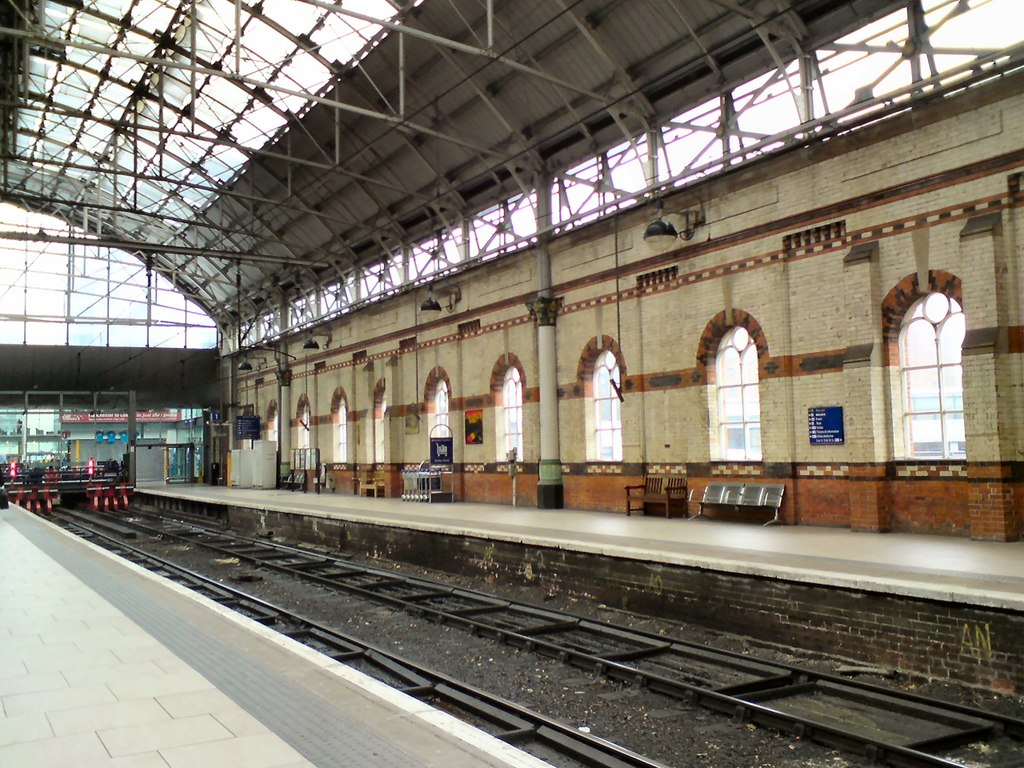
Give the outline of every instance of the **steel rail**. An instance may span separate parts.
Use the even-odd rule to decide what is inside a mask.
[[[663,763],[652,760],[597,736],[579,731],[576,727],[532,710],[414,662],[326,625],[214,580],[129,544],[82,521],[59,513],[54,516],[68,530],[133,563],[191,589],[266,626],[277,627],[282,633],[340,662],[359,669],[403,692],[427,703],[441,704],[440,708],[478,727],[496,738],[520,748],[533,744],[544,755],[555,754],[592,768],[669,768]]]
[[[423,615],[441,623],[458,625],[474,634],[483,635],[602,674],[608,678],[636,684],[691,703],[864,756],[894,766],[939,766],[946,768],[962,765],[924,750],[944,748],[1005,734],[1013,739],[1024,740],[1024,721],[979,710],[783,663],[754,661],[743,655],[525,604],[342,560],[306,549],[204,528],[192,523],[176,524],[177,534],[164,519],[158,529],[118,518],[143,531],[178,538],[251,563]],[[766,703],[798,696],[825,696],[891,716],[895,713],[946,728],[931,737],[899,743],[853,731],[848,725],[796,714]],[[687,665],[711,666],[748,674],[745,682],[715,688],[643,669],[632,663],[661,658]],[[461,601],[462,606],[454,610],[429,603],[449,599]],[[558,638],[567,633],[575,633],[575,637]],[[602,641],[607,649],[596,648]]]

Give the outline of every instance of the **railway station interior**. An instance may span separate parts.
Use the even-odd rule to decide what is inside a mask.
[[[0,766],[539,766],[561,764],[385,684],[77,537],[57,523],[61,508],[201,521],[248,536],[451,573],[485,584],[522,585],[640,616],[666,618],[1017,700],[1024,714],[1024,80],[1024,28],[1016,0],[347,0],[338,4],[305,0],[11,0],[0,5]],[[931,740],[918,736],[864,753],[900,765]],[[616,752],[585,765],[664,765]],[[1001,734],[1024,739],[1021,719],[993,726]],[[829,729],[804,723],[791,730],[812,740]],[[754,704],[745,716],[775,722]]]

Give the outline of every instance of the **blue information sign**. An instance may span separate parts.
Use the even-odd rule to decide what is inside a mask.
[[[430,462],[434,465],[451,465],[453,462],[453,437],[430,437]]]
[[[808,408],[808,419],[809,441],[811,445],[841,445],[845,443],[845,438],[842,406],[825,406]]]
[[[236,417],[236,438],[240,440],[259,440],[261,430],[260,417],[256,415],[249,416],[241,415]]]

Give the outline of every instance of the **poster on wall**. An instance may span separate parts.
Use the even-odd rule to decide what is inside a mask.
[[[404,421],[405,434],[410,435],[420,434],[420,419],[418,413],[414,411],[406,413]]]
[[[483,409],[475,409],[465,411],[465,443],[468,445],[478,445],[483,443]]]

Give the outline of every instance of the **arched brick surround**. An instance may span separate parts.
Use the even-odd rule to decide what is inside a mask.
[[[339,385],[334,391],[332,395],[330,410],[330,418],[333,423],[337,423],[337,415],[339,407],[344,402],[347,410],[348,406],[348,398],[343,388]]]
[[[373,397],[373,415],[375,419],[381,419],[383,415],[381,406],[386,392],[386,379],[382,378],[375,383]]]
[[[950,273],[940,270],[928,272],[928,290],[921,290],[917,273],[909,274],[901,280],[888,292],[881,304],[881,316],[884,345],[884,365],[897,365],[899,360],[897,345],[901,328],[906,314],[915,302],[930,293],[937,292],[957,301],[962,307],[962,282],[960,278]]]
[[[709,322],[701,335],[696,355],[697,369],[703,384],[713,383],[715,379],[715,368],[714,363],[719,345],[726,334],[734,327],[742,327],[749,333],[758,353],[759,373],[761,377],[774,372],[766,369],[770,356],[767,340],[760,324],[752,315],[743,310],[733,308],[731,321],[724,310],[715,315]]]
[[[270,431],[270,425],[276,420],[278,413],[278,405],[276,400],[271,400],[268,404],[266,414],[265,428],[270,439],[276,439],[276,431]]]
[[[424,385],[423,396],[423,400],[427,405],[427,412],[433,412],[433,403],[438,385],[443,380],[447,385],[450,402],[453,398],[453,391],[451,381],[447,373],[443,367],[436,366],[428,372]]]
[[[525,372],[519,357],[512,353],[506,353],[499,357],[492,369],[490,380],[490,391],[499,397],[503,389],[505,377],[510,368],[514,368],[518,370],[524,391],[526,388],[526,381]]]
[[[307,395],[304,393],[298,398],[295,415],[295,424],[297,425],[301,423],[304,412],[307,407],[311,408],[310,401]],[[310,414],[312,419],[312,411]]]
[[[609,351],[613,354],[619,369],[621,383],[625,380],[627,373],[625,361],[619,344],[611,336],[603,335],[599,343],[596,336],[591,338],[582,352],[578,363],[576,384],[574,392],[577,396],[590,396],[592,388],[594,372],[597,360],[604,352]]]

